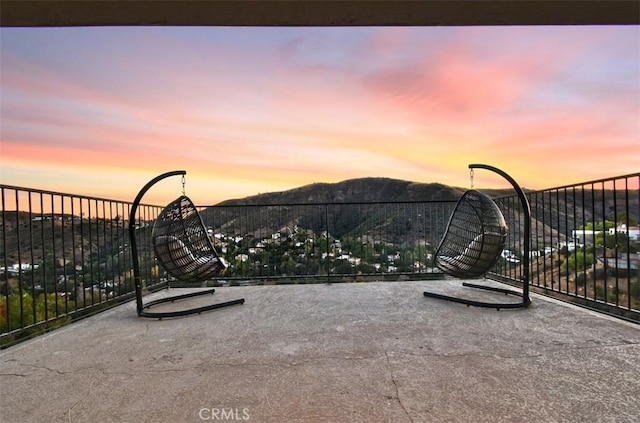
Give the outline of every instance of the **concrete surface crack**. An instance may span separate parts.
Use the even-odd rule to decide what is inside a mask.
[[[7,376],[23,377],[27,377],[31,376],[27,374],[13,373],[0,373],[0,376],[4,377]]]
[[[91,396],[94,385],[104,379],[105,375],[108,374],[108,369],[115,365],[110,365],[103,369],[99,368],[89,368],[95,370],[99,372],[99,374],[95,376],[90,380],[86,396],[76,401],[68,408],[67,413],[67,418],[69,423],[72,423],[73,421],[72,415],[73,409],[88,398],[91,398]]]
[[[362,304],[359,299],[356,299],[360,308],[364,315],[367,320],[371,320],[367,312]]]
[[[40,370],[44,370],[55,373],[59,375],[64,375],[70,372],[62,372],[62,371],[45,366],[41,366],[30,364],[21,363],[17,363],[19,366],[31,368]],[[80,369],[78,370],[82,370],[84,369]],[[27,376],[29,375],[25,375],[23,376]]]
[[[385,354],[386,360],[389,370],[390,377],[395,389],[395,398],[402,409],[406,415],[410,422],[414,422],[411,416],[408,411],[405,407],[400,398],[399,394],[399,390],[394,374],[393,369],[388,352],[385,349]]]
[[[99,379],[94,377],[89,384],[89,385],[86,397],[82,399],[75,401],[69,408],[67,412],[68,420],[69,423],[73,423],[72,413],[73,409],[85,399],[87,398],[91,398],[92,390],[95,383]]]
[[[532,358],[542,356],[542,354],[532,355],[515,356],[495,354],[495,353],[492,354],[476,352],[449,353],[443,352],[437,352],[430,348],[423,352],[403,351],[402,350],[402,354],[409,356],[422,357],[430,357],[453,358],[469,357],[507,359]]]
[[[310,363],[340,360],[350,361],[351,360],[355,361],[364,360],[375,360],[380,358],[382,356],[378,355],[364,356],[335,356],[315,357],[303,359],[296,361],[283,361],[279,363],[290,367],[294,367],[299,366],[306,365]]]

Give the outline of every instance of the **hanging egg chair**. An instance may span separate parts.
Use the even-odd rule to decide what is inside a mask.
[[[175,279],[184,283],[202,283],[222,273],[226,267],[225,261],[217,254],[212,241],[201,217],[192,201],[184,193],[184,179],[185,171],[171,171],[158,176],[145,185],[138,194],[131,207],[129,221],[129,232],[131,244],[138,316],[154,318],[176,317],[199,313],[232,305],[244,303],[244,298],[197,307],[161,312],[148,310],[153,306],[164,303],[187,299],[215,293],[215,289],[206,289],[180,295],[166,297],[143,304],[142,283],[140,273],[136,234],[136,213],[142,197],[155,183],[170,176],[183,175],[183,194],[164,208],[155,220],[151,235],[151,241],[157,261],[166,272]]]
[[[226,268],[226,264],[222,258],[218,256],[207,230],[193,202],[187,196],[182,195],[164,208],[155,221],[152,232],[152,242],[156,258],[169,275],[182,282],[195,283],[205,281],[222,273]]]
[[[488,273],[499,260],[507,239],[508,227],[500,208],[489,196],[472,189],[465,192],[456,204],[435,254],[435,265],[445,274],[462,279],[471,279],[481,277]],[[486,169],[498,173],[512,184],[520,200],[524,217],[524,243],[522,292],[496,287],[463,282],[463,286],[510,295],[520,296],[523,300],[517,303],[509,302],[489,302],[452,296],[431,292],[423,292],[424,296],[461,303],[470,306],[502,309],[527,308],[530,304],[528,281],[529,277],[530,207],[526,196],[516,181],[503,171],[491,166],[480,164],[470,164],[471,174],[473,179],[473,169],[478,168]]]
[[[435,255],[435,263],[438,268],[449,275],[460,278],[475,278],[480,277],[487,273],[498,260],[505,245],[508,229],[504,218],[500,210],[490,197],[475,190],[469,190],[464,193],[457,203],[451,216],[446,229]]]

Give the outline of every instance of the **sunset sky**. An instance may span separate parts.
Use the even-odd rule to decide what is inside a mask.
[[[146,182],[164,171],[187,170],[187,195],[202,205],[255,194],[289,189],[316,182],[332,182],[371,176],[469,187],[468,163],[483,163],[502,168],[526,188],[540,189],[640,171],[640,26],[546,26],[542,27],[405,27],[299,28],[170,27],[0,28],[0,127],[1,183],[11,185],[131,201]],[[181,193],[180,177],[164,181],[146,194],[146,202],[164,204]],[[475,171],[476,187],[509,187],[508,183],[483,171]]]

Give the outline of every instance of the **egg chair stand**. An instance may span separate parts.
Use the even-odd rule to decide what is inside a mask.
[[[155,220],[151,236],[155,257],[167,273],[179,281],[187,283],[200,283],[218,275],[226,268],[226,264],[222,258],[218,256],[201,217],[192,201],[183,194],[164,208]],[[178,175],[186,176],[186,171],[180,170],[165,173],[154,178],[141,189],[131,207],[129,221],[129,233],[131,244],[137,311],[138,316],[158,319],[184,316],[244,303],[244,298],[192,308],[163,312],[155,312],[148,310],[152,307],[160,304],[214,294],[216,289],[211,289],[163,298],[143,304],[142,286],[136,238],[136,213],[142,197],[156,183],[165,178]]]
[[[435,254],[435,264],[444,274],[463,279],[470,279],[482,277],[493,267],[500,257],[507,238],[508,228],[501,211],[494,201],[486,195],[471,188],[458,200]],[[428,292],[424,292],[424,296],[455,302],[471,306],[500,309],[527,308],[530,304],[528,283],[529,279],[530,208],[526,196],[516,181],[503,171],[491,166],[480,164],[469,164],[471,171],[476,168],[489,170],[499,174],[512,184],[521,202],[524,215],[524,247],[522,292],[478,284],[463,282],[463,286],[509,295],[519,296],[522,300],[518,302],[485,302]]]

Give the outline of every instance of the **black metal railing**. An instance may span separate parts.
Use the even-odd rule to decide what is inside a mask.
[[[198,207],[218,251],[229,263],[227,271],[217,279],[209,282],[211,286],[274,283],[343,282],[420,279],[443,276],[433,265],[433,255],[455,205],[454,201],[343,203],[216,206]],[[10,186],[0,185],[0,339],[4,346],[17,338],[48,330],[77,317],[87,315],[134,297],[131,250],[127,227],[132,203]],[[640,218],[640,173],[527,193],[532,215],[531,223],[529,286],[541,292],[640,322],[639,248],[638,222]],[[523,278],[524,224],[520,201],[515,193],[495,198],[509,225],[507,247],[489,277],[522,286]],[[161,289],[170,282],[155,260],[150,240],[152,226],[162,207],[141,204],[136,213],[136,226],[141,279],[146,290]]]
[[[131,298],[134,291],[127,225],[130,203],[112,200],[3,185],[0,188],[0,334],[3,345],[17,339],[58,327],[74,318],[84,316]],[[150,289],[167,282],[160,279],[150,246],[146,244],[142,249],[141,258],[146,264],[142,269]],[[140,222],[137,226],[140,232],[150,232],[150,224],[161,208],[145,205],[139,211]]]
[[[640,173],[626,175],[537,191],[528,193],[532,216],[531,229],[530,285],[540,292],[592,308],[640,322],[640,227]],[[517,231],[523,228],[521,224],[510,224],[511,230],[507,247],[503,254],[503,259],[492,275],[509,282],[518,282],[522,280],[522,236]],[[496,199],[508,222],[519,222],[522,217],[512,197]]]
[[[304,279],[312,281],[362,281],[374,279],[392,280],[404,277],[426,277],[434,272],[432,255],[443,232],[455,202],[449,201],[420,202],[336,203],[267,205],[218,206],[202,207],[201,214],[214,239],[214,243],[219,252],[230,264],[223,278],[231,283],[248,283],[252,280],[276,280],[283,283]]]

